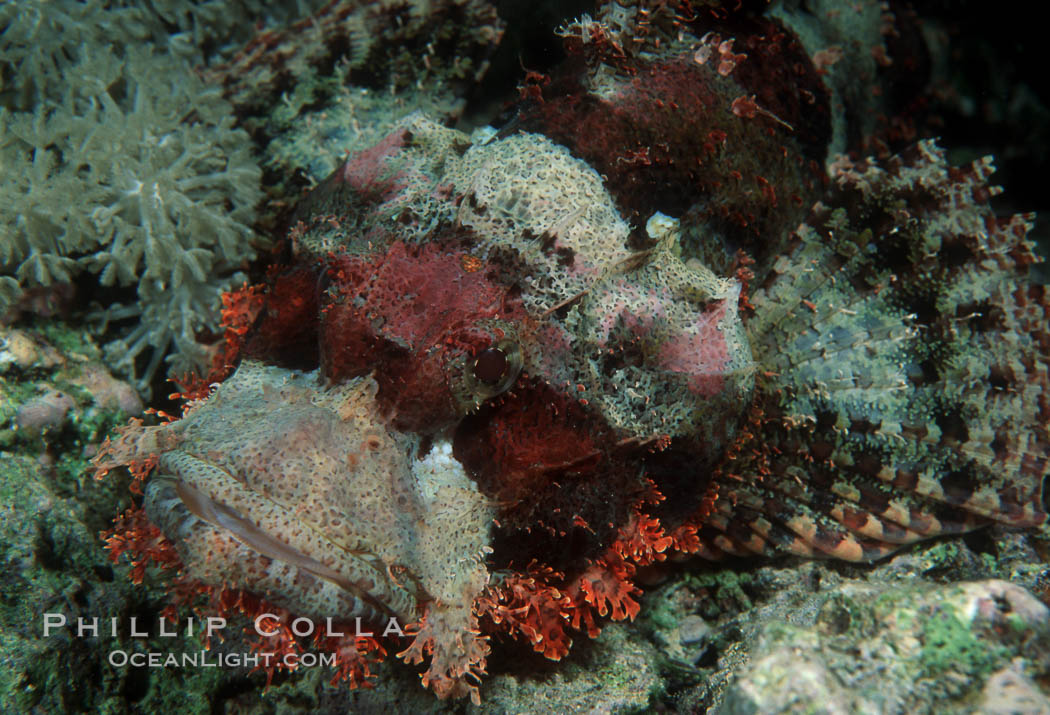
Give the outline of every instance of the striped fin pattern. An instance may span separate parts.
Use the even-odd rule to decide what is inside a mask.
[[[967,531],[992,521],[1020,527],[1037,525],[1045,519],[1042,495],[1048,467],[1048,351],[1048,304],[1044,286],[1030,284],[1026,272],[1036,260],[1026,239],[1031,215],[996,218],[986,201],[999,190],[985,183],[993,170],[989,157],[960,169],[948,167],[942,151],[930,141],[920,143],[909,158],[896,158],[882,166],[839,162],[834,175],[838,186],[827,206],[820,203],[751,297],[755,312],[747,325],[760,374],[752,420],[716,481],[717,501],[698,536],[713,553],[744,554],[780,551],[864,561],[879,558],[918,539]]]

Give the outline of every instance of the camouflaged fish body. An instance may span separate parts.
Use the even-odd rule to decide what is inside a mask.
[[[1047,469],[1048,422],[1047,387],[1047,303],[1043,286],[1028,285],[1027,267],[1036,261],[1025,238],[1031,215],[996,218],[986,201],[999,190],[985,183],[993,170],[990,157],[961,169],[949,168],[941,150],[929,140],[918,145],[915,157],[878,166],[840,162],[833,175],[839,187],[828,205],[819,204],[751,298],[755,313],[746,325],[760,373],[752,424],[719,477],[719,498],[701,536],[709,551],[739,554],[783,550],[802,555],[826,555],[854,561],[875,559],[919,538],[962,532],[992,521],[1022,527],[1040,524],[1045,517],[1041,496]]]

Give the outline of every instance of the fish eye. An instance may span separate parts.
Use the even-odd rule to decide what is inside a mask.
[[[521,373],[524,365],[524,358],[514,325],[498,320],[485,320],[469,328],[478,352],[472,354],[466,350],[447,364],[449,386],[453,397],[463,415],[476,411],[486,401],[506,392],[514,385]]]
[[[474,378],[488,385],[494,385],[500,382],[506,373],[509,366],[507,354],[498,347],[491,347],[482,351],[474,361],[473,370]]]

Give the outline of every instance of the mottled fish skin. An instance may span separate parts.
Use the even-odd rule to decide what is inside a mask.
[[[1042,484],[1046,471],[1046,304],[1041,287],[1027,288],[1027,266],[1035,260],[1025,239],[1027,217],[996,219],[987,205],[990,159],[952,170],[931,141],[885,166],[836,164],[835,189],[791,237],[783,254],[763,257],[742,317],[739,281],[718,277],[695,259],[683,261],[676,220],[656,214],[647,226],[653,248],[631,252],[626,228],[594,173],[543,137],[524,133],[479,144],[416,115],[375,151],[352,159],[300,209],[305,227],[298,244],[307,262],[334,250],[354,255],[398,241],[436,242],[445,253],[468,250],[497,285],[521,298],[513,317],[524,363],[522,375],[581,401],[612,436],[594,443],[663,441],[684,458],[689,477],[672,479],[683,503],[715,500],[714,512],[702,521],[700,552],[707,555],[786,552],[859,561],[876,559],[918,539],[970,530],[991,521],[1028,527],[1043,521]],[[488,446],[464,459],[484,484],[500,481],[485,466]],[[347,187],[365,169],[395,192]],[[563,410],[561,420],[585,436],[595,429]],[[338,227],[312,216],[341,206]],[[458,225],[457,244],[432,229],[443,224]],[[526,401],[522,380],[502,401]],[[666,492],[657,459],[644,467]],[[526,528],[539,512],[529,507],[513,528]],[[664,526],[674,528],[676,516],[665,509]],[[586,518],[582,499],[567,503]],[[615,471],[615,459],[597,468]],[[629,493],[629,481],[612,481]]]
[[[435,460],[418,453],[416,439],[386,428],[375,406],[376,383],[371,378],[357,378],[332,387],[319,387],[316,377],[246,360],[210,397],[175,423],[157,428],[162,443],[157,468],[146,489],[145,511],[175,545],[187,576],[215,586],[229,582],[307,617],[349,620],[359,616],[371,623],[385,624],[391,616],[406,624],[416,621],[431,599],[467,608],[488,577],[480,558],[487,545],[491,516],[488,505],[452,459]]]
[[[409,117],[375,147],[351,158],[298,207],[293,234],[298,261],[322,272],[321,369],[330,380],[373,370],[380,387],[378,398],[396,425],[427,434],[452,429],[457,453],[488,496],[508,505],[498,516],[510,531],[539,528],[578,533],[593,554],[628,519],[635,500],[647,487],[642,461],[655,446],[673,443],[700,473],[690,503],[702,496],[707,476],[733,441],[754,389],[755,366],[740,313],[742,283],[682,257],[678,220],[656,213],[645,225],[648,247],[638,249],[601,177],[590,166],[542,135],[523,132],[503,138],[476,140],[418,114]],[[484,393],[464,383],[474,356],[499,346],[520,361],[520,378]],[[522,433],[545,431],[551,419],[564,447],[548,451]],[[527,558],[528,547],[508,559]]]
[[[145,486],[144,516],[113,541],[132,554],[144,538],[201,593],[227,589],[298,616],[409,624],[411,642],[396,655],[411,664],[430,661],[420,679],[440,697],[478,696],[492,632],[521,638],[552,660],[568,654],[574,631],[596,637],[600,618],[633,619],[639,611],[637,572],[675,550],[704,557],[790,554],[860,562],[878,559],[916,541],[998,523],[1021,528],[1043,523],[1050,445],[1050,301],[1028,278],[1030,215],[997,218],[989,207],[991,159],[954,169],[931,140],[881,164],[828,158],[829,147],[853,133],[877,147],[882,139],[842,123],[847,115],[891,113],[878,77],[858,79],[846,97],[826,86],[828,64],[776,17],[756,15],[750,3],[597,3],[595,11],[559,28],[569,59],[549,77],[528,71],[511,122],[468,135],[418,112],[401,118],[385,138],[354,154],[298,202],[286,236],[288,265],[272,266],[266,286],[246,286],[217,368],[178,419],[152,428],[136,423],[99,454],[100,470],[124,463]],[[287,90],[326,66],[389,74],[423,88],[445,63],[485,63],[503,28],[491,3],[456,0],[390,22],[396,3],[336,3],[283,31],[266,30],[231,62],[209,68],[249,130],[261,138]],[[270,150],[275,172],[333,167],[335,131],[321,143],[276,137]],[[851,38],[836,50],[874,62],[884,34],[899,36],[893,14],[869,2],[877,45]],[[429,37],[440,33],[444,50],[428,41],[423,73],[404,38]]]
[[[757,388],[755,437],[736,451],[740,456],[723,466],[716,512],[704,531],[711,547],[732,554],[787,552],[809,556],[823,555],[855,561],[874,560],[918,539],[966,531],[993,521],[1017,527],[1036,526],[1046,518],[1042,496],[1048,469],[1048,307],[1044,287],[1028,283],[1027,267],[1036,261],[1025,238],[1032,216],[995,217],[986,200],[999,190],[986,183],[993,170],[990,157],[959,169],[948,167],[942,149],[925,140],[906,158],[878,165],[839,163],[835,177],[837,189],[794,234],[792,250],[779,257],[770,276],[751,298],[755,310],[746,324],[763,377]]]

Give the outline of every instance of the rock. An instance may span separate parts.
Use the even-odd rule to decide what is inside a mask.
[[[72,397],[62,391],[50,390],[48,392],[25,403],[18,409],[15,420],[18,428],[26,430],[41,430],[46,428],[59,426],[64,420],[68,412],[76,405]]]
[[[80,375],[71,378],[71,382],[84,388],[90,393],[97,405],[105,409],[116,409],[131,415],[136,415],[142,412],[143,406],[141,398],[131,385],[124,381],[117,379],[99,364],[91,363],[82,366]]]
[[[492,677],[486,684],[482,707],[468,709],[472,713],[531,713],[547,715],[561,715],[569,713],[585,713],[596,715],[636,711],[650,706],[650,693],[658,691],[660,685],[655,648],[639,636],[638,630],[619,624],[609,624],[583,654],[543,677],[509,674]]]
[[[804,711],[826,713],[870,712],[874,713],[969,712],[971,702],[983,693],[986,704],[995,701],[991,694],[1008,693],[1019,702],[1034,704],[1045,698],[1027,678],[1029,674],[1037,678],[1050,674],[1050,610],[1018,585],[998,579],[949,585],[910,584],[886,587],[848,585],[829,594],[811,626],[798,626],[767,622],[754,650],[758,657],[742,669],[726,694],[722,712],[766,714]],[[1023,708],[1011,712],[1041,712]]]
[[[983,690],[979,711],[988,715],[1033,715],[1050,713],[1050,700],[1025,673],[1020,659],[1015,659],[1010,665],[995,673],[988,679]]]
[[[59,365],[63,359],[59,351],[30,332],[18,329],[0,328],[0,373],[6,372],[10,367],[26,368],[35,367],[50,368]]]

